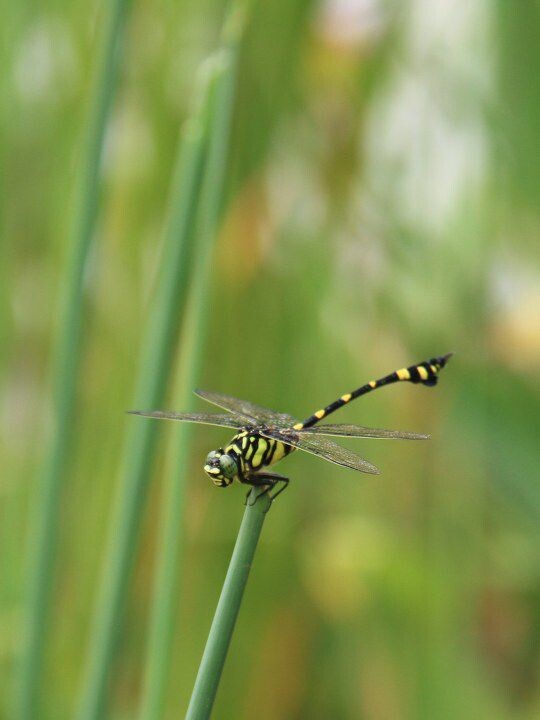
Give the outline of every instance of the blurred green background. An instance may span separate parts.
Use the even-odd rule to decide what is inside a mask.
[[[213,714],[218,719],[527,719],[540,718],[540,492],[538,466],[540,339],[540,83],[540,5],[536,2],[384,2],[380,0],[276,0],[253,4],[241,49],[223,221],[213,257],[202,385],[303,417],[336,396],[391,370],[452,350],[456,353],[434,390],[404,384],[376,392],[341,412],[339,421],[432,433],[430,443],[353,442],[349,445],[382,469],[381,477],[362,476],[297,453],[278,468],[293,480],[268,515]],[[130,5],[118,89],[107,133],[98,224],[84,279],[85,307],[73,437],[61,493],[51,612],[39,701],[38,720],[73,718],[89,644],[91,621],[118,479],[129,417],[145,321],[155,293],[178,133],[190,107],[196,70],[216,45],[226,5],[216,0],[148,0]],[[25,548],[50,424],[50,366],[76,170],[103,7],[87,0],[4,5],[2,160],[4,185],[3,242],[0,248],[2,498],[1,713],[13,719],[13,688],[21,660],[26,580]],[[164,719],[183,717],[243,509],[244,491],[236,486],[223,493],[212,486],[201,470],[205,453],[227,440],[227,431],[200,426],[192,433],[173,648]],[[170,467],[172,428],[163,423],[111,685],[110,716],[116,720],[138,717],[163,482]],[[178,408],[174,375],[163,407]],[[182,372],[182,339],[173,375]]]

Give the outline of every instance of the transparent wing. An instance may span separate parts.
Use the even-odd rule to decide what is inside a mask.
[[[372,428],[357,425],[341,424],[329,424],[325,425],[318,425],[299,431],[300,435],[308,434],[317,435],[323,435],[345,437],[372,438],[381,439],[403,439],[418,440],[429,439],[430,435],[411,432]]]
[[[380,474],[378,468],[349,450],[338,445],[332,441],[319,436],[315,437],[309,436],[307,432],[298,433],[281,431],[277,430],[273,431],[266,428],[258,429],[261,435],[279,440],[284,443],[320,457],[330,462],[366,473],[375,474]]]
[[[240,429],[246,426],[245,420],[230,414],[204,413],[180,413],[169,411],[128,411],[129,414],[152,418],[190,422]]]
[[[257,425],[268,425],[283,429],[290,428],[297,422],[293,417],[284,413],[279,413],[243,400],[226,395],[197,389],[195,392],[196,395],[217,406],[239,415],[251,422]]]

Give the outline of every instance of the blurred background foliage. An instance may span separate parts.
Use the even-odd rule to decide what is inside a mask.
[[[540,197],[540,7],[537,2],[386,2],[382,0],[277,0],[253,5],[241,53],[223,223],[213,263],[208,304],[210,319],[202,385],[301,416],[372,377],[449,350],[457,352],[436,390],[404,385],[379,392],[344,410],[342,420],[433,433],[429,444],[354,442],[355,448],[384,471],[380,478],[363,477],[299,454],[286,460],[292,483],[268,516],[216,704],[215,718],[507,719],[540,717],[540,606],[538,433],[540,349]],[[85,276],[85,314],[74,435],[58,521],[59,543],[39,718],[71,718],[80,686],[121,451],[133,395],[142,331],[155,288],[178,131],[190,106],[195,71],[217,42],[225,7],[223,0],[148,0],[131,5],[119,90],[108,129],[98,229]],[[23,550],[50,418],[49,371],[60,279],[65,267],[67,230],[102,3],[54,1],[4,4],[2,155],[4,194],[0,276],[1,329],[2,601],[0,620],[2,717],[12,718],[12,685],[20,659],[25,566]],[[243,491],[213,489],[200,470],[206,452],[227,440],[223,430],[200,427],[194,434],[188,477],[182,570],[165,718],[181,717],[189,696],[242,512]],[[112,685],[111,717],[121,720],[138,717],[161,494],[171,429],[163,425]],[[165,406],[176,408],[173,377]],[[175,369],[182,371],[182,338]]]

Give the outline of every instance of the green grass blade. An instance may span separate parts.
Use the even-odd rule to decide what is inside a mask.
[[[61,291],[57,334],[54,351],[52,387],[53,407],[53,428],[47,456],[43,467],[34,518],[31,526],[29,555],[30,565],[28,591],[28,604],[25,622],[20,682],[17,691],[17,716],[23,720],[33,720],[36,716],[37,695],[42,667],[48,622],[49,603],[53,576],[59,499],[62,478],[69,453],[79,359],[83,306],[83,275],[95,227],[98,208],[100,169],[106,128],[116,90],[120,49],[129,4],[127,0],[115,0],[109,6],[88,119],[80,175],[76,191],[74,211],[68,245],[70,256]]]
[[[133,406],[144,408],[156,407],[162,401],[172,361],[177,325],[184,313],[190,271],[193,242],[193,226],[199,193],[204,161],[208,107],[216,79],[208,73],[203,81],[202,98],[197,112],[185,130],[171,200],[171,210],[163,259],[162,276],[158,285],[156,299],[143,344],[138,385]],[[130,419],[125,451],[124,468],[103,575],[100,595],[95,616],[88,661],[87,673],[78,711],[78,718],[101,720],[104,716],[108,686],[133,559],[136,551],[137,537],[153,456],[157,426],[151,422],[138,422]]]
[[[232,635],[264,520],[271,503],[268,494],[264,494],[252,505],[247,505],[207,641],[186,716],[186,720],[205,720],[210,717]],[[251,501],[253,495],[261,490],[253,489],[249,496]]]
[[[183,360],[185,364],[178,396],[179,407],[188,407],[192,401],[192,391],[199,379],[205,343],[207,322],[210,268],[213,248],[223,202],[225,173],[233,101],[234,97],[237,44],[243,24],[235,23],[235,33],[229,35],[230,47],[218,53],[215,60],[219,73],[212,112],[207,165],[198,218],[198,249],[185,336],[187,344]],[[183,517],[182,511],[185,479],[184,471],[191,428],[185,424],[177,428],[175,456],[163,499],[161,530],[159,540],[147,663],[141,716],[142,720],[158,720],[161,716],[170,659],[170,650],[179,572],[179,555],[178,538],[182,535]]]

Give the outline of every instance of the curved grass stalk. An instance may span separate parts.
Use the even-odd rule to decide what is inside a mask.
[[[207,720],[210,716],[233,632],[264,520],[271,503],[268,493],[259,496],[253,505],[247,505],[212,624],[201,662],[185,720]],[[254,487],[249,496],[249,503],[259,490]]]
[[[184,131],[173,185],[169,221],[165,241],[161,277],[156,290],[157,296],[142,345],[142,354],[134,403],[136,407],[154,407],[162,401],[172,362],[177,326],[184,313],[188,289],[194,238],[192,228],[198,200],[204,161],[209,103],[216,77],[206,71],[201,81],[199,106]],[[87,671],[78,709],[78,717],[85,720],[100,720],[104,717],[109,679],[116,649],[124,602],[136,548],[138,531],[155,447],[156,427],[154,423],[134,423],[130,421],[124,455],[124,469],[119,491],[94,622],[88,659]]]
[[[187,318],[184,335],[187,344],[184,353],[184,369],[180,383],[178,405],[188,408],[193,399],[192,391],[198,381],[205,343],[208,311],[208,288],[213,246],[217,232],[223,199],[226,162],[235,85],[236,60],[243,24],[238,5],[234,5],[229,20],[225,26],[227,45],[216,57],[219,72],[210,123],[208,156],[198,216],[197,233],[199,247],[193,274],[193,285],[190,294],[190,312]],[[190,426],[181,424],[176,430],[174,456],[168,482],[164,490],[161,529],[158,545],[149,641],[141,716],[141,720],[157,720],[161,718],[170,659],[170,654],[179,571],[179,554],[178,539],[182,533],[186,457],[191,430]]]
[[[99,180],[106,128],[116,90],[120,49],[129,4],[128,0],[115,0],[108,5],[103,42],[98,60],[94,88],[91,99],[80,173],[75,196],[75,204],[68,244],[70,255],[66,272],[62,280],[57,334],[55,343],[52,374],[53,428],[47,455],[43,465],[34,520],[31,524],[29,556],[30,563],[20,679],[16,699],[16,716],[22,720],[34,720],[37,716],[37,699],[48,625],[48,618],[56,545],[56,531],[60,491],[69,453],[74,410],[83,310],[83,275],[95,228],[98,210]]]

